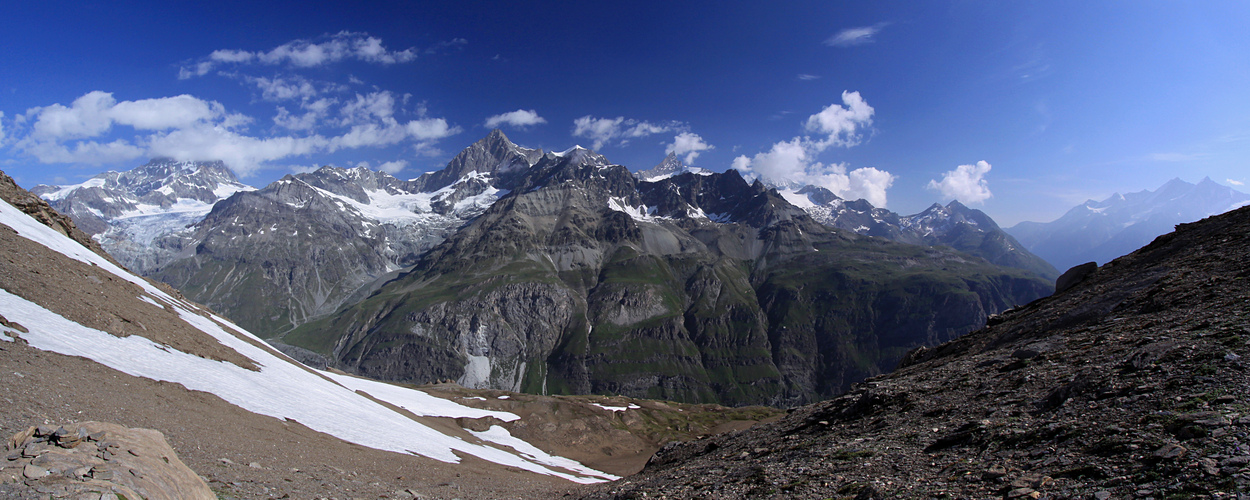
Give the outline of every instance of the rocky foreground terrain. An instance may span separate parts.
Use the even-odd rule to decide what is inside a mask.
[[[1136,252],[1107,264],[1064,291],[991,318],[990,326],[938,347],[913,351],[896,372],[868,379],[841,397],[797,408],[774,424],[664,447],[639,475],[582,490],[584,498],[1157,498],[1246,498],[1250,491],[1250,380],[1247,376],[1250,331],[1250,208],[1183,225]]]

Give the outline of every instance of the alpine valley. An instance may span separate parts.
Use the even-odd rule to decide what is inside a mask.
[[[303,359],[378,379],[418,383],[451,379],[465,386],[552,394],[593,393],[729,404],[793,405],[836,395],[863,378],[889,371],[910,348],[944,342],[981,326],[989,315],[1049,294],[1056,270],[1026,251],[982,213],[953,202],[908,218],[810,186],[779,190],[731,171],[716,173],[685,167],[673,156],[639,176],[580,146],[560,153],[518,147],[497,130],[458,154],[445,168],[405,182],[382,172],[329,167],[286,177],[262,189],[247,189],[217,164],[181,164],[159,160],[128,173],[108,173],[77,187],[41,187],[37,191],[73,216],[90,220],[89,231],[124,263],[169,284]],[[173,224],[172,207],[193,205],[187,192],[199,193],[198,211],[182,210]],[[136,213],[148,206],[166,207],[165,214],[142,219]],[[181,191],[168,186],[174,182],[195,187]]]

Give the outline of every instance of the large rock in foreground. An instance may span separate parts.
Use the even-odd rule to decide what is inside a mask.
[[[127,428],[116,424],[97,422],[84,422],[58,427],[41,426],[29,428],[12,436],[8,442],[6,460],[0,464],[0,496],[7,498],[93,498],[118,498],[158,500],[215,500],[217,496],[200,477],[183,463],[158,430]]]

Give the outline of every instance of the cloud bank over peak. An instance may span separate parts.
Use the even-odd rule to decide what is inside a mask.
[[[356,95],[334,110],[338,100],[324,99],[301,104],[308,113],[296,116],[280,106],[274,122],[292,131],[306,131],[304,135],[253,135],[247,128],[254,120],[242,114],[228,112],[222,104],[188,95],[118,102],[109,92],[92,91],[76,99],[68,106],[57,104],[29,109],[18,122],[29,125],[16,131],[14,149],[45,163],[78,163],[98,165],[161,156],[184,160],[221,160],[242,176],[247,176],[275,161],[291,157],[334,152],[345,149],[386,147],[409,142],[418,153],[429,151],[434,142],[462,131],[442,118],[428,117],[423,106],[412,112],[397,109],[397,99],[389,90]],[[403,122],[396,117],[398,110],[417,116]],[[387,167],[398,171],[407,165],[396,163]]]
[[[930,180],[926,188],[940,192],[944,198],[957,200],[966,204],[975,204],[982,203],[992,196],[985,176],[992,168],[988,162],[983,160],[971,165],[960,165],[955,169],[944,173],[941,180]]]
[[[871,167],[848,170],[847,165],[842,163],[826,165],[816,160],[816,156],[832,146],[851,147],[861,142],[863,129],[870,126],[875,111],[858,92],[843,91],[841,104],[831,104],[807,119],[803,126],[806,131],[819,135],[815,137],[803,136],[776,143],[767,151],[751,156],[742,155],[734,159],[732,167],[749,176],[755,176],[773,184],[809,184],[825,188],[845,199],[864,199],[875,206],[884,208],[887,204],[887,191],[897,177],[888,172]]]

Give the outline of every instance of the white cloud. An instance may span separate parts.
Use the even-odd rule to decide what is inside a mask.
[[[826,188],[843,199],[864,199],[876,207],[884,208],[887,204],[887,191],[897,177],[888,172],[869,167],[848,171],[845,164],[825,165],[811,160],[818,149],[809,141],[797,137],[789,141],[775,143],[769,151],[756,154],[754,157],[740,156],[733,161],[732,167],[749,175],[754,175],[773,184],[808,184]]]
[[[323,98],[315,101],[305,101],[300,103],[300,108],[306,112],[299,115],[289,112],[286,108],[281,106],[277,107],[277,114],[274,118],[275,124],[291,130],[311,130],[321,123],[328,114],[331,106],[337,103],[337,99]]]
[[[349,59],[381,64],[392,64],[408,62],[417,59],[416,48],[410,48],[400,51],[393,51],[386,48],[380,39],[363,33],[343,31],[333,35],[325,35],[315,40],[298,39],[278,46],[268,51],[251,51],[223,49],[212,52],[205,60],[180,68],[179,79],[205,75],[221,64],[250,64],[256,62],[269,65],[288,64],[298,67],[314,67]]]
[[[818,113],[810,116],[803,127],[808,131],[824,137],[795,137],[789,141],[777,142],[768,151],[759,153],[752,157],[744,155],[733,160],[732,167],[750,176],[755,176],[775,185],[798,184],[809,184],[826,188],[844,199],[864,199],[878,208],[887,205],[887,191],[897,177],[888,172],[869,167],[848,171],[845,164],[826,165],[815,161],[815,156],[833,145],[850,147],[860,143],[862,128],[871,125],[874,111],[857,92],[843,91],[842,96],[843,105],[831,104]]]
[[[695,159],[703,151],[714,149],[712,145],[706,143],[701,136],[690,132],[682,132],[674,137],[674,142],[666,147],[666,154],[675,154],[679,156],[685,155],[684,163],[688,165],[692,165]]]
[[[800,74],[796,76],[799,80],[808,81],[816,80],[822,78],[818,75],[804,74]]]
[[[492,116],[486,119],[485,124],[485,128],[497,128],[501,125],[509,125],[514,127],[523,128],[539,124],[543,124],[547,122],[546,120],[537,114],[535,110],[529,110],[519,109],[517,110]]]
[[[126,141],[120,139],[107,143],[101,143],[94,141],[81,141],[74,144],[73,148],[57,142],[37,142],[21,144],[22,151],[35,157],[43,163],[79,163],[96,165],[136,159],[144,155],[145,150]]]
[[[1230,184],[1237,186],[1243,186],[1244,182],[1229,178],[1225,180]],[[2,113],[0,113],[0,117],[3,117]],[[0,138],[2,138],[2,135],[0,135]]]
[[[95,137],[107,132],[112,124],[112,119],[106,115],[116,102],[110,93],[99,91],[93,91],[78,98],[68,107],[56,104],[40,108],[31,108],[26,113],[27,117],[34,120],[33,129],[30,138],[37,140],[56,140]]]
[[[218,62],[241,63],[252,61],[257,55],[249,51],[223,49],[212,52],[209,57],[210,60]]]
[[[991,165],[987,162],[982,160],[973,165],[960,165],[954,170],[944,173],[941,181],[931,180],[925,188],[938,191],[946,198],[959,200],[964,203],[981,203],[992,196],[984,177],[991,169]]]
[[[819,113],[810,116],[805,125],[806,131],[827,135],[825,139],[814,143],[821,151],[829,146],[838,146],[849,147],[858,144],[862,137],[857,133],[861,128],[871,125],[873,115],[875,110],[866,102],[858,92],[844,91],[841,96],[844,105],[832,104],[826,107]]]
[[[825,40],[824,44],[829,46],[840,47],[847,47],[869,43],[873,41],[873,38],[886,24],[878,24],[873,26],[859,27],[845,29]]]
[[[60,141],[74,139],[97,137],[109,131],[114,124],[131,126],[137,130],[163,130],[184,127],[226,116],[223,105],[214,101],[204,101],[188,95],[182,95],[164,98],[117,102],[111,93],[100,91],[92,91],[76,99],[69,107],[59,104],[32,108],[25,114],[34,120],[33,130],[28,139],[34,141]]]
[[[245,115],[228,113],[222,104],[185,95],[164,98],[117,102],[110,93],[95,91],[78,98],[69,106],[58,104],[27,110],[19,123],[32,122],[26,135],[16,142],[15,148],[43,163],[78,163],[101,164],[131,160],[141,157],[167,156],[182,160],[222,160],[240,175],[246,176],[274,161],[290,157],[335,152],[342,149],[382,147],[408,142],[419,152],[437,151],[432,143],[461,131],[443,119],[425,116],[424,107],[416,110],[417,118],[405,122],[397,121],[394,97],[387,91],[360,95],[340,108],[340,119],[327,119],[337,100],[327,98],[301,101],[302,116],[279,106],[274,123],[287,129],[306,131],[306,135],[258,137],[247,134],[246,127],[252,120]],[[401,169],[405,166],[391,161],[386,168]],[[97,139],[107,134],[117,138],[109,142]]]
[[[3,124],[4,112],[0,110],[0,145],[3,145],[5,137],[4,127]]]
[[[208,121],[225,115],[224,106],[214,101],[204,101],[186,94],[172,97],[119,102],[114,105],[109,115],[117,124],[130,126],[138,130],[163,130],[186,127],[194,124]]]
[[[668,132],[685,127],[679,122],[671,122],[667,124],[656,124],[622,117],[612,118],[595,118],[587,115],[575,120],[575,128],[572,134],[575,137],[584,137],[592,139],[594,149],[599,149],[606,144],[619,141],[618,146],[624,146],[628,144],[628,139],[644,137],[649,135]]]
[[[262,93],[262,98],[269,101],[278,101],[298,99],[303,100],[310,99],[318,95],[318,91],[311,82],[302,77],[292,76],[285,78],[277,76],[272,78],[258,77],[250,77],[244,76],[245,80],[255,85]]]
[[[405,160],[399,160],[395,161],[391,161],[381,164],[378,168],[378,170],[389,174],[394,175],[406,168],[409,163]]]
[[[416,139],[423,142],[433,141],[454,135],[462,130],[458,127],[449,126],[445,119],[441,118],[426,118],[408,122],[405,127],[411,136]]]
[[[355,99],[344,104],[340,110],[341,124],[345,126],[356,124],[367,123],[376,118],[384,121],[393,120],[395,104],[394,95],[389,91],[378,91],[364,95],[356,94]]]

